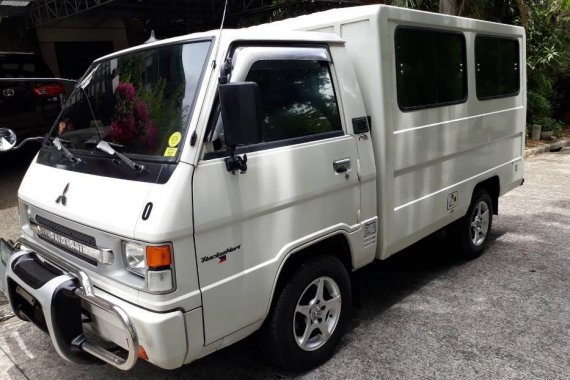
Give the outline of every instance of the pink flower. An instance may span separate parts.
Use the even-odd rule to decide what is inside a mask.
[[[148,146],[150,148],[154,148],[156,145],[157,132],[158,132],[156,125],[152,122],[148,122],[146,129],[146,133],[143,140],[144,144]]]
[[[145,124],[148,120],[149,116],[149,110],[148,106],[145,102],[138,100],[134,103],[133,110],[133,112],[136,119],[140,121],[141,124]]]
[[[148,148],[153,149],[157,146],[158,128],[154,122],[150,117],[150,112],[149,105],[137,97],[136,91],[132,83],[126,82],[118,84],[115,94],[115,114],[111,124],[112,128],[111,137],[114,142],[125,145],[129,144],[134,140],[147,146]]]
[[[113,120],[111,125],[112,127],[112,131],[111,136],[114,141],[120,144],[128,144],[134,137],[136,132],[135,127],[135,120],[133,115],[129,114],[121,118]]]
[[[135,89],[132,83],[126,82],[119,84],[116,89],[116,94],[119,98],[128,102],[131,102],[135,100],[136,92],[135,94]]]

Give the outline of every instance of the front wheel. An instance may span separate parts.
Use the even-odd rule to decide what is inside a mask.
[[[450,229],[451,237],[461,256],[468,259],[476,258],[481,255],[489,239],[493,216],[493,208],[492,199],[486,190],[477,190],[474,194],[466,215],[461,219],[453,224]]]
[[[308,370],[322,363],[331,357],[350,319],[351,297],[350,278],[343,264],[335,257],[324,255],[311,259],[302,265],[283,288],[267,321],[259,336],[262,348],[271,362],[284,369],[296,371]]]

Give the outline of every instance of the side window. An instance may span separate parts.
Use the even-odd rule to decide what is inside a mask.
[[[418,109],[436,107],[465,102],[467,97],[467,79],[465,37],[460,33],[421,28],[400,26],[396,29],[395,38],[396,75],[398,104],[402,110],[407,111]]]
[[[312,136],[316,138],[330,136],[326,132],[341,132],[342,128],[337,101],[328,64],[326,61],[312,60],[260,60],[253,64],[245,80],[257,83],[260,91],[263,122],[263,142],[267,143]],[[212,152],[225,151],[226,147],[223,141],[223,125],[219,116],[213,127],[211,139],[206,144],[207,158]]]
[[[338,107],[327,62],[304,60],[263,60],[253,64],[245,80],[258,83],[261,97],[263,120],[263,142],[269,142],[307,136],[334,131],[342,130]]]
[[[476,88],[477,96],[480,100],[512,96],[518,94],[520,86],[520,78],[519,45],[518,40],[514,39],[485,36],[478,35],[475,40],[476,80]]]

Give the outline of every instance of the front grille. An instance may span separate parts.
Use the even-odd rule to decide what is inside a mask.
[[[96,241],[94,237],[88,235],[74,230],[56,223],[40,216],[36,214],[36,221],[39,225],[68,238],[93,248],[97,248]]]
[[[40,226],[53,232],[82,244],[93,248],[97,248],[95,238],[86,234],[82,233],[61,225],[38,215],[36,215],[35,221]],[[72,255],[83,260],[92,265],[98,266],[98,262],[94,259],[69,249],[67,246],[46,238],[40,234],[37,234],[38,238],[50,244],[55,246]]]

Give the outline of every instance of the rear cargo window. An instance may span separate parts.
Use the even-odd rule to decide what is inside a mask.
[[[421,28],[400,26],[396,29],[395,38],[395,46],[397,89],[398,104],[402,110],[407,111],[461,103],[467,100],[467,79],[465,37],[460,33]]]
[[[520,84],[520,74],[519,45],[518,40],[514,39],[478,35],[475,40],[476,80],[476,87],[477,97],[481,100],[518,95]]]

